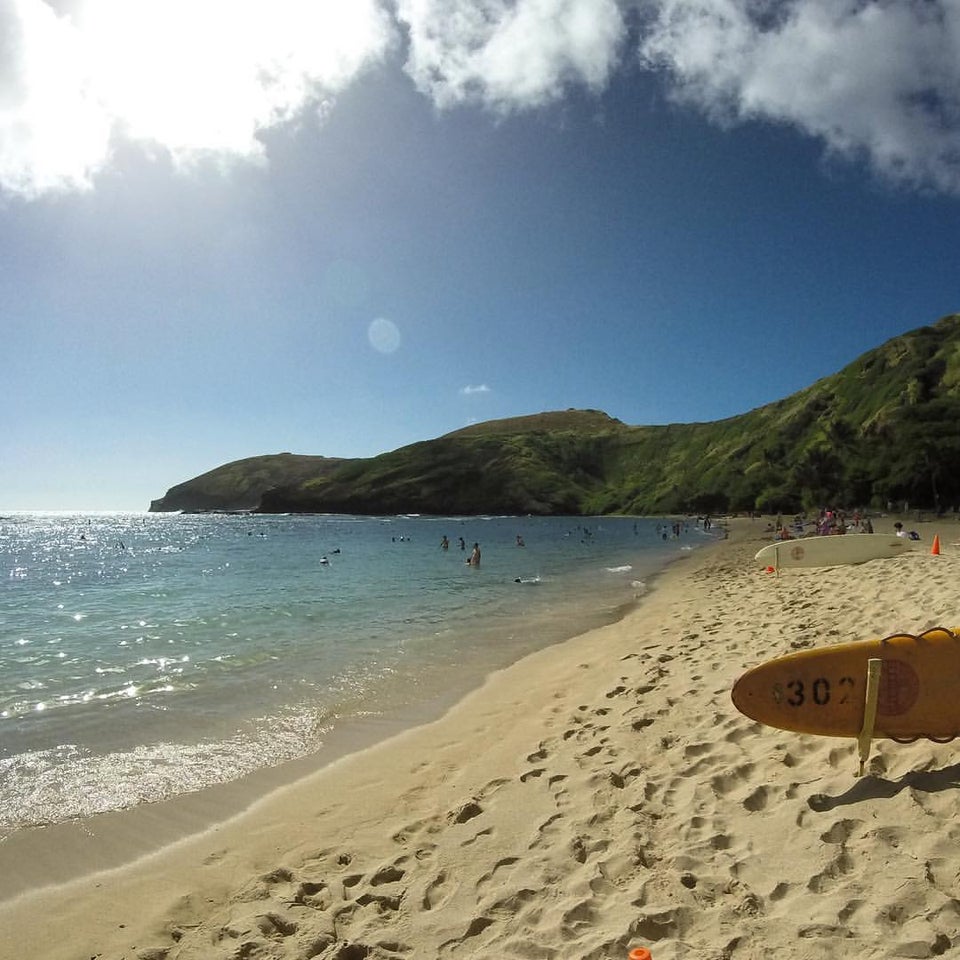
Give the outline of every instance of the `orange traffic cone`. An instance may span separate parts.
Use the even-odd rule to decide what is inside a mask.
[[[652,960],[652,955],[648,949],[643,947],[639,947],[631,950],[628,956],[628,960]]]
[[[934,538],[931,551],[931,555],[937,556],[941,554],[939,535],[935,535]]]

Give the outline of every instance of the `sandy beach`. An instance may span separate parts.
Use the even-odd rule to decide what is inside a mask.
[[[766,573],[752,557],[768,536],[765,521],[734,521],[731,538],[674,564],[624,620],[539,652],[496,674],[439,720],[403,733],[270,794],[244,813],[118,869],[90,874],[57,886],[61,867],[51,857],[42,887],[0,904],[0,957],[21,960],[148,960],[257,958],[341,960],[462,957],[624,960],[631,946],[647,946],[656,960],[742,960],[940,956],[960,944],[960,757],[954,744],[875,742],[866,777],[858,779],[855,741],[807,737],[764,727],[739,714],[729,700],[732,683],[747,667],[794,649],[960,624],[954,599],[960,564],[953,529],[924,523],[915,553],[856,566]],[[32,853],[20,846],[14,858],[0,845],[1,869],[14,872]],[[933,533],[940,532],[944,552],[930,556]]]

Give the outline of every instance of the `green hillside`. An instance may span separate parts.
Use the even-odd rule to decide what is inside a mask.
[[[151,502],[150,512],[222,510],[252,510],[258,506],[264,492],[277,486],[296,484],[320,475],[343,463],[342,459],[281,453],[274,455],[258,456],[234,461],[170,488],[164,497]]]
[[[598,411],[571,410],[486,422],[368,459],[336,461],[301,456],[286,474],[278,458],[253,458],[225,466],[174,488],[150,509],[202,508],[238,509],[240,500],[265,512],[308,511],[320,512],[469,514],[480,513],[565,514],[712,512],[748,510],[789,511],[829,504],[885,506],[889,501],[939,509],[960,504],[960,315],[951,315],[872,350],[835,374],[783,400],[719,422],[631,427]]]

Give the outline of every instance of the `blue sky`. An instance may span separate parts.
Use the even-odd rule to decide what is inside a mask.
[[[886,340],[960,309],[960,10],[957,2],[606,0],[250,0],[245,5],[216,0],[0,0],[0,315],[5,402],[0,407],[0,509],[144,509],[168,487],[233,459],[280,451],[350,457],[370,456],[478,421],[570,407],[596,408],[633,425],[731,417],[799,390]]]

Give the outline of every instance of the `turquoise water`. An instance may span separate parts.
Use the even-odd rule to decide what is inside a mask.
[[[470,518],[105,514],[15,514],[0,520],[0,830],[54,822],[186,793],[318,750],[334,728],[464,692],[488,673],[525,654],[613,618],[646,589],[644,581],[671,560],[708,539],[693,523],[677,538],[655,519]],[[464,562],[475,540],[483,549],[477,569]]]

